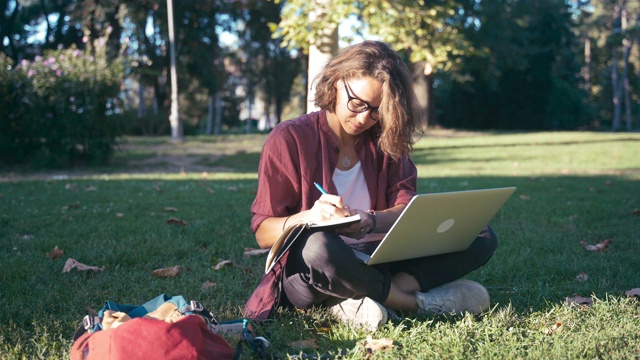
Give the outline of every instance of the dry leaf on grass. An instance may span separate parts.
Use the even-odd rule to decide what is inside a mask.
[[[163,211],[168,212],[177,212],[178,210],[177,208],[173,207],[165,207],[164,206]]]
[[[201,285],[201,289],[204,290],[212,287],[217,286],[217,283],[215,283],[210,281],[206,281]]]
[[[233,265],[232,261],[228,260],[224,260],[213,266],[212,265],[212,269],[217,271],[226,266],[233,266]]]
[[[87,185],[85,188],[85,191],[97,191],[97,188],[91,185]]]
[[[116,213],[116,217],[119,218],[123,218],[125,215],[122,213]]]
[[[523,194],[519,196],[521,200],[525,200],[526,201],[531,199],[532,198],[528,195]]]
[[[85,308],[87,312],[87,314],[94,316],[96,316],[98,315],[98,311],[94,309],[89,306],[88,306]]]
[[[590,297],[582,297],[578,295],[576,295],[572,297],[566,297],[565,299],[565,303],[569,305],[574,304],[586,306],[591,306],[593,302],[592,298]]]
[[[171,225],[188,226],[188,224],[184,221],[180,219],[171,217],[172,218],[167,219],[166,223]]]
[[[315,339],[305,339],[307,340],[302,340],[293,342],[289,344],[291,348],[298,349],[306,349],[304,348],[311,349],[317,349],[320,347],[315,343]]]
[[[562,331],[563,329],[562,324],[561,322],[557,322],[557,323],[548,328],[542,330],[543,333],[547,335],[553,335],[554,333],[558,333]]]
[[[382,339],[373,339],[370,334],[366,339],[364,345],[366,352],[370,354],[374,352],[379,351],[383,352],[394,348],[393,340],[384,338]]]
[[[177,276],[180,272],[182,268],[178,265],[174,266],[165,268],[157,269],[152,271],[152,275],[157,277],[166,278],[173,277]]]
[[[579,242],[586,250],[590,251],[594,251],[603,252],[612,241],[611,239],[605,239],[596,244],[588,244],[584,241]]]
[[[56,245],[52,251],[53,252],[46,252],[46,256],[51,258],[52,259],[57,259],[61,257],[64,253],[64,251],[58,248],[57,245]]]
[[[588,274],[581,272],[576,277],[576,281],[580,282],[584,282],[588,280],[589,278]]]
[[[71,209],[78,209],[80,208],[80,204],[78,203],[74,204],[72,204],[61,207],[61,210],[64,211]]]
[[[62,273],[66,273],[71,271],[74,267],[75,268],[79,271],[88,271],[90,270],[96,272],[104,271],[105,267],[106,266],[99,267],[95,266],[91,266],[83,264],[72,258],[68,258],[66,262],[62,271]]]
[[[626,295],[630,297],[640,297],[640,288],[635,288],[625,292]]]
[[[640,216],[640,209],[637,209],[637,208],[633,210],[632,213],[633,215]]]
[[[249,248],[245,248],[244,251],[243,255],[247,257],[258,256],[260,256],[269,252],[271,250],[269,249],[261,249]]]

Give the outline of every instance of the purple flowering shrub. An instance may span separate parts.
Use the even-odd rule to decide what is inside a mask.
[[[0,104],[0,163],[17,163],[57,167],[84,164],[106,163],[112,155],[118,137],[122,135],[119,94],[123,78],[122,59],[111,60],[107,58],[103,38],[82,51],[75,48],[48,52],[44,56],[15,64],[0,52],[0,96],[3,100]]]

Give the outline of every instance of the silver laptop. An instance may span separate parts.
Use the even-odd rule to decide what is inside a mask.
[[[484,228],[515,191],[515,187],[451,192],[416,195],[408,204],[388,233],[384,234],[371,234],[360,240],[344,238],[347,243],[352,246],[357,257],[365,263],[371,265],[401,260],[461,251],[467,249]]]

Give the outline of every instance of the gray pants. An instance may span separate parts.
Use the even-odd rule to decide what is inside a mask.
[[[497,236],[491,227],[487,226],[466,251],[407,260],[372,266],[364,264],[357,259],[350,249],[335,232],[310,232],[301,236],[292,247],[288,256],[282,284],[283,294],[280,304],[284,306],[292,306],[303,308],[324,304],[330,305],[347,298],[358,298],[368,297],[382,304],[387,299],[390,289],[392,276],[397,273],[404,272],[414,276],[418,281],[423,292],[460,278],[483,265],[490,259],[497,247]]]

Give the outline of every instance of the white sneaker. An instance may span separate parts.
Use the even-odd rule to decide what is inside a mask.
[[[416,292],[416,298],[419,308],[419,313],[439,314],[452,313],[461,314],[467,312],[474,314],[478,314],[487,310],[490,304],[489,294],[485,287],[478,283],[470,280],[460,279],[430,290],[424,293]]]
[[[370,298],[366,297],[362,299],[347,299],[335,305],[330,307],[331,312],[337,317],[343,321],[350,324],[363,327],[373,331],[377,329],[387,322],[387,311],[385,307]]]

